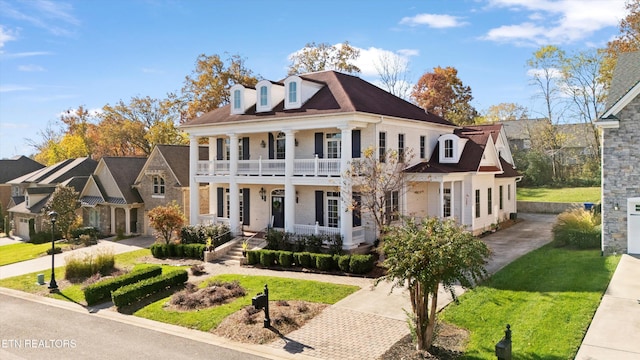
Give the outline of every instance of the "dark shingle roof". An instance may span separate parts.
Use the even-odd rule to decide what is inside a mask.
[[[293,116],[347,113],[359,112],[428,122],[453,126],[454,124],[438,116],[428,113],[423,109],[400,98],[358,77],[333,71],[322,71],[320,72],[298,75],[304,80],[320,83],[325,85],[298,109],[285,110],[283,101],[274,107],[273,112],[257,113],[255,105],[247,110],[245,114],[230,114],[230,104],[214,110],[200,117],[187,122],[185,126],[233,122],[247,120],[278,118],[284,118]]]
[[[111,203],[121,203],[123,200],[126,203],[143,203],[142,199],[137,190],[132,187],[132,186],[148,158],[138,157],[106,157],[102,159],[113,177],[116,184],[125,198],[117,201],[118,202],[107,201]]]
[[[9,181],[9,183],[14,184],[28,183],[49,184],[55,185],[75,176],[89,176],[95,169],[97,165],[96,161],[86,157],[81,158],[64,160],[58,163],[32,172]]]
[[[2,184],[19,177],[45,167],[45,166],[27,157],[23,156],[19,156],[9,159],[0,159],[0,184]]]
[[[181,187],[189,187],[189,146],[179,145],[157,145],[157,150],[162,154],[168,165],[175,175],[178,181],[178,185]],[[199,150],[199,159],[204,160],[208,160],[208,148],[200,145]]]
[[[618,55],[618,57],[607,99],[606,110],[610,109],[613,106],[634,87],[640,83],[640,51],[636,51],[634,52],[622,53]]]

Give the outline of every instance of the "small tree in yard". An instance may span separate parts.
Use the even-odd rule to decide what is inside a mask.
[[[458,282],[464,287],[470,287],[486,276],[486,258],[490,252],[485,243],[478,239],[453,220],[441,220],[437,218],[425,218],[420,224],[410,219],[402,226],[388,228],[384,239],[383,250],[386,256],[384,264],[388,270],[387,274],[380,279],[392,281],[394,287],[408,286],[413,315],[411,321],[415,331],[418,350],[428,350],[433,342],[436,316],[439,283],[451,292],[452,298],[456,298],[453,286]]]
[[[58,185],[43,208],[43,220],[50,225],[49,212],[54,211],[58,214],[56,222],[56,227],[66,239],[70,239],[70,231],[79,226],[78,216],[76,214],[76,210],[80,207],[79,194],[73,187]]]
[[[177,203],[175,201],[166,206],[158,206],[149,211],[148,216],[150,220],[150,224],[156,231],[157,238],[162,238],[167,245],[171,240],[172,234],[176,231],[180,230],[184,225],[186,221],[185,217]]]

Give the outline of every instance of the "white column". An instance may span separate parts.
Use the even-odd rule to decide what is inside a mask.
[[[111,221],[111,232],[112,234],[116,234],[117,233],[116,224],[116,218],[115,207],[111,206],[110,205]]]
[[[352,127],[347,126],[345,127],[340,127],[341,133],[341,147],[340,170],[342,182],[341,188],[340,225],[340,231],[343,237],[343,247],[355,247],[356,244],[353,244],[353,217],[351,208],[352,202],[352,187],[351,178],[345,176],[349,168],[352,157]]]
[[[443,207],[444,201],[444,191],[443,180],[441,179],[439,183],[439,217],[442,219],[444,216],[444,211]]]
[[[450,192],[450,207],[451,217],[455,219],[455,184],[456,182],[455,181],[451,181],[450,184],[451,189]]]
[[[241,228],[239,210],[240,212],[239,197],[239,187],[236,178],[238,166],[239,154],[239,149],[238,134],[229,134],[230,142],[229,147],[230,160],[229,167],[230,171],[229,180],[229,195],[230,203],[229,212],[230,212],[229,217],[230,226],[235,235],[239,234],[242,230]]]
[[[199,186],[195,179],[198,160],[199,162],[199,146],[197,137],[190,137],[189,168],[189,184],[190,196],[189,223],[196,226],[199,222],[200,203],[199,194]]]
[[[125,208],[125,233],[126,235],[130,235],[131,234],[130,223],[130,208],[126,207],[128,208]]]
[[[285,185],[285,215],[284,224],[286,232],[295,232],[295,223],[296,219],[295,214],[295,187],[292,182],[294,173],[295,145],[295,131],[291,130],[285,130],[285,177],[284,181]]]
[[[217,208],[216,203],[217,205],[216,198],[216,192],[217,184],[209,181],[209,214],[215,214],[215,209]],[[216,157],[216,145],[217,137],[209,137],[208,144],[208,159],[211,165],[215,161]]]

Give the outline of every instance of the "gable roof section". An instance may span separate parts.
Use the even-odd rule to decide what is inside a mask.
[[[122,198],[123,202],[128,204],[137,203],[143,203],[142,199],[137,190],[132,187],[132,185],[146,162],[148,159],[141,157],[105,157],[102,160],[106,166],[121,194],[121,196],[113,196],[114,194],[102,194],[116,198]],[[106,199],[108,202],[117,203],[122,203],[121,200],[112,199],[113,201]]]
[[[479,172],[500,172],[495,176],[502,177],[513,177],[522,176],[514,169],[516,168],[501,157],[497,157],[499,162],[493,166],[481,166],[483,155],[488,145],[495,150],[495,147],[489,145],[489,141],[493,143],[497,140],[502,127],[499,123],[492,125],[487,125],[469,126],[461,129],[457,129],[453,132],[461,138],[470,139],[466,143],[458,163],[449,163],[443,164],[439,162],[439,151],[440,145],[436,147],[429,161],[419,163],[405,170],[405,172],[414,173],[434,173]]]
[[[427,122],[452,126],[456,125],[436,115],[427,112],[423,109],[400,98],[358,77],[334,71],[323,71],[299,75],[302,79],[326,85],[321,89],[298,109],[284,110],[284,100],[276,105],[271,112],[256,113],[255,105],[250,108],[243,114],[231,114],[229,105],[216,109],[186,123],[184,127],[221,123],[225,123],[261,119],[277,119],[303,115],[318,115],[348,113],[358,112]]]
[[[190,150],[188,145],[156,145],[135,179],[131,184],[138,185],[142,179],[142,178],[150,163],[155,156],[160,156],[168,168],[167,170],[171,173],[176,180],[178,187],[189,187],[189,164]],[[209,151],[207,146],[199,146],[199,159],[203,160],[208,160],[209,156]]]
[[[616,66],[614,70],[613,76],[607,99],[606,110],[602,116],[603,119],[616,114],[637,96],[640,95],[640,50],[635,52],[623,53],[619,54]]]
[[[9,181],[45,167],[45,166],[36,161],[29,158],[25,156],[17,156],[10,159],[0,159],[0,184],[6,183]]]

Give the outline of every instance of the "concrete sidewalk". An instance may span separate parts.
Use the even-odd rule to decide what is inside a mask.
[[[590,325],[575,359],[584,360],[616,359],[623,360],[640,359],[640,343],[637,338],[640,333],[640,256],[623,255]]]
[[[149,326],[158,330],[188,336],[219,345],[275,359],[376,359],[386,352],[392,345],[409,333],[404,310],[411,310],[408,293],[404,288],[391,290],[391,284],[383,282],[374,287],[374,280],[358,277],[339,276],[289,271],[280,271],[238,266],[235,261],[216,263],[205,263],[206,277],[221,274],[261,275],[313,280],[359,286],[361,289],[326,309],[300,329],[288,334],[283,338],[266,345],[249,345],[218,338],[209,333],[198,332],[117,313],[112,309],[98,310],[96,314],[139,326]],[[492,251],[487,268],[490,273],[494,273],[519,257],[549,242],[551,225],[555,219],[555,215],[519,214],[523,221],[489,236],[482,238]],[[50,257],[44,257],[41,264],[39,259],[0,267],[0,278],[43,270],[50,267]],[[130,251],[143,247],[142,241],[136,238],[116,243],[103,240],[98,246],[112,246],[115,253]],[[437,308],[441,309],[451,302],[450,294],[441,289]],[[78,311],[88,311],[84,307],[66,302],[63,306],[76,307]],[[465,290],[458,287],[455,292],[459,295]],[[58,260],[56,256],[56,266],[62,265]],[[36,295],[24,294],[31,299]],[[0,289],[4,293],[7,289]]]

